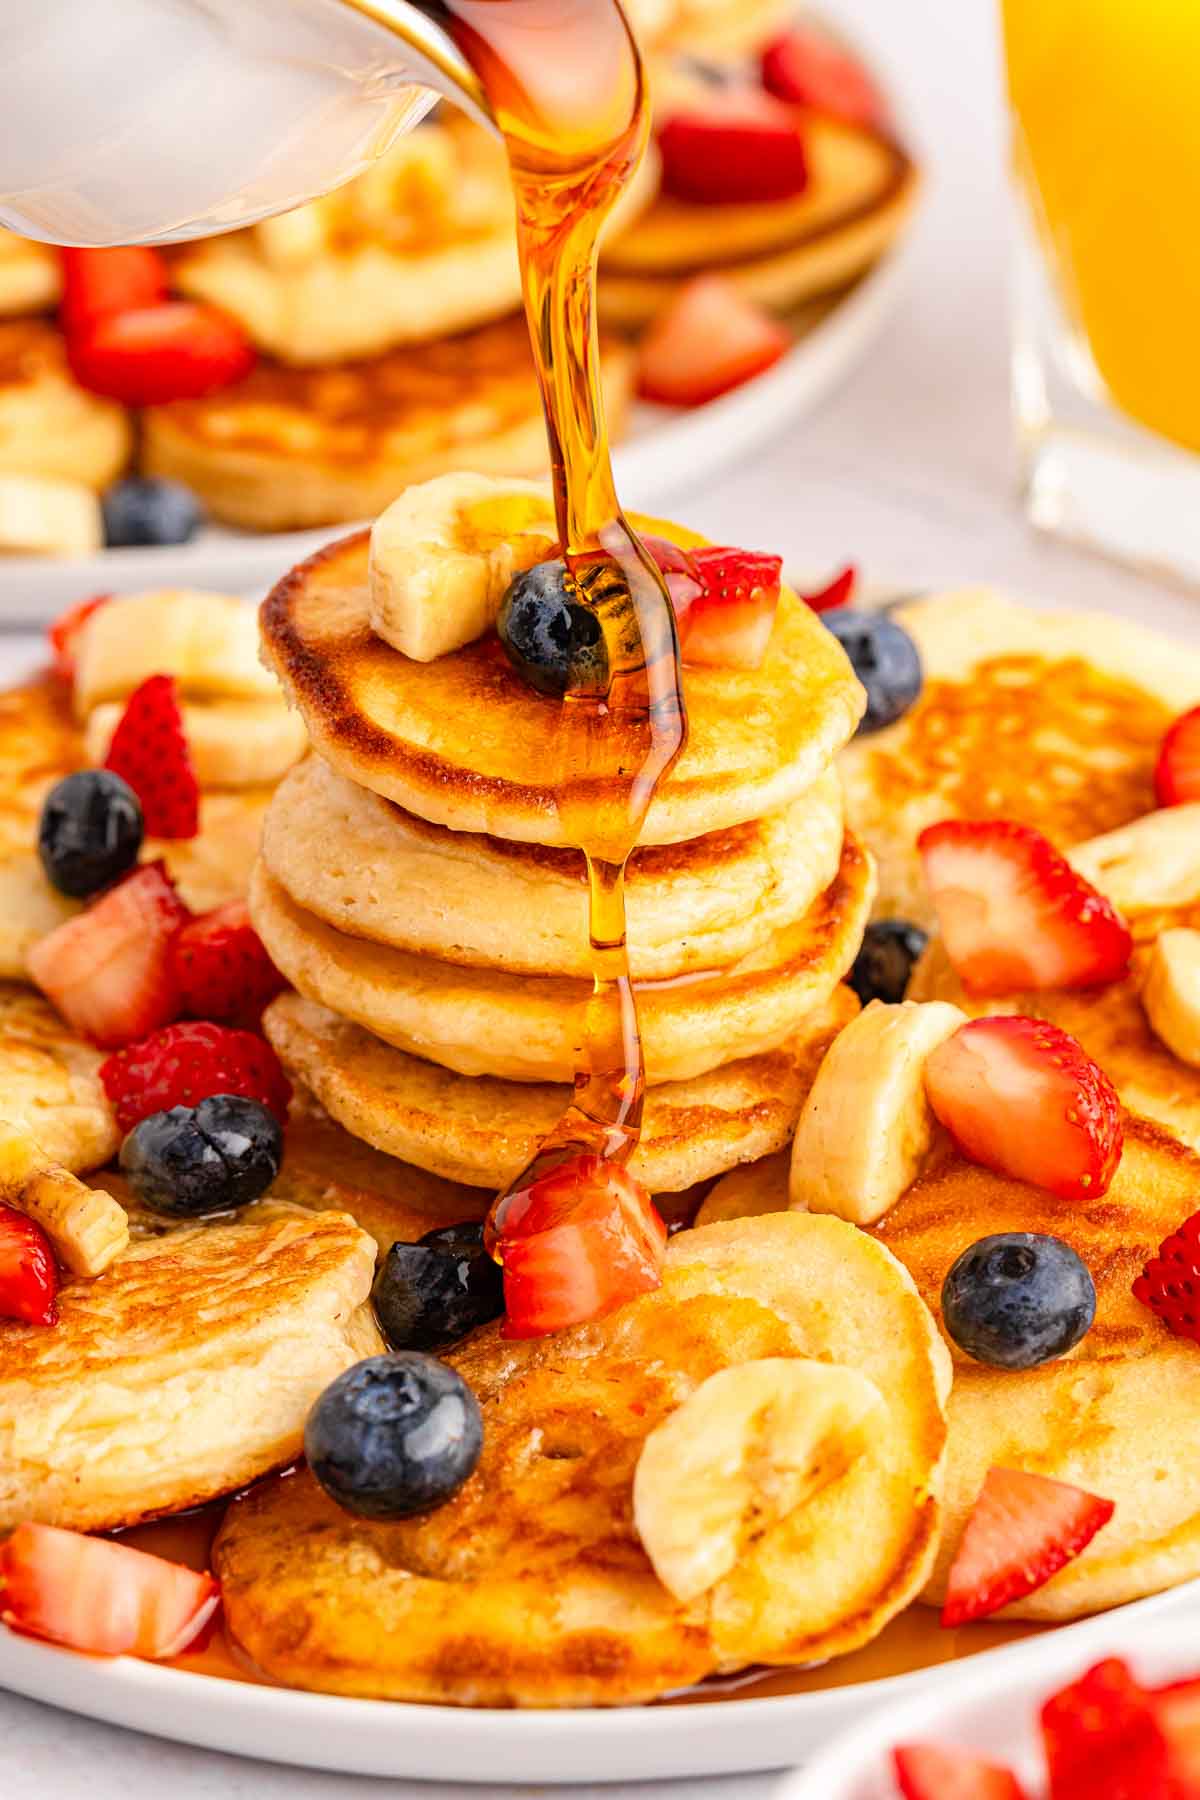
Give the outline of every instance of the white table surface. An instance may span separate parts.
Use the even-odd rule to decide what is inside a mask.
[[[995,21],[990,0],[826,0],[891,70],[913,118],[929,172],[926,204],[914,247],[910,288],[868,360],[817,413],[710,490],[700,489],[686,511],[713,537],[784,553],[795,568],[831,569],[854,558],[868,578],[920,588],[984,580],[1059,605],[1129,613],[1182,635],[1200,635],[1200,600],[1038,537],[1026,526],[1019,510],[1008,420],[1003,132]],[[110,1729],[0,1694],[0,1791],[12,1800],[336,1800],[366,1800],[385,1791],[395,1800],[466,1800],[482,1794],[534,1797],[549,1790],[439,1788],[295,1771],[214,1755]],[[775,1784],[771,1777],[622,1788],[632,1800],[764,1800]],[[597,1800],[614,1789],[573,1790],[583,1800]]]

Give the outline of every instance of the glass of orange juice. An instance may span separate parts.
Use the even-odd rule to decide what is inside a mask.
[[[1001,0],[1019,190],[1020,229],[1013,380],[1031,515],[1036,523],[1114,554],[1200,583],[1200,0]]]

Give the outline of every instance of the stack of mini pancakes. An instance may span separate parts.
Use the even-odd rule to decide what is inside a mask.
[[[304,718],[315,753],[283,782],[269,810],[250,904],[270,954],[297,990],[269,1009],[265,1028],[287,1067],[349,1131],[381,1150],[448,1179],[489,1191],[516,1177],[565,1107],[580,1051],[588,977],[584,859],[565,843],[555,800],[561,709],[514,674],[493,634],[427,663],[411,660],[373,632],[368,535],[360,533],[301,566],[274,591],[263,611],[265,657]],[[785,593],[767,657],[758,671],[685,669],[690,745],[654,803],[628,878],[630,938],[650,1087],[636,1171],[654,1192],[680,1192],[789,1141],[817,1060],[857,1005],[841,983],[857,950],[874,891],[871,862],[844,829],[841,789],[831,761],[858,724],[863,695],[838,645],[800,600]],[[447,554],[536,560],[554,534],[547,501],[541,526],[508,529],[517,512],[500,500],[455,514]]]

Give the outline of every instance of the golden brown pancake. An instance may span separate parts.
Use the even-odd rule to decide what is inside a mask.
[[[288,993],[269,1006],[263,1026],[286,1067],[350,1133],[385,1153],[452,1182],[498,1191],[525,1168],[570,1101],[567,1087],[463,1077],[390,1046],[312,1001]],[[678,1192],[789,1144],[804,1102],[828,1045],[859,1008],[851,990],[840,987],[792,1040],[771,1053],[736,1062],[696,1080],[652,1088],[647,1096],[645,1128],[631,1168],[653,1193]]]
[[[924,1578],[937,1536],[946,1367],[930,1318],[892,1258],[840,1221],[785,1217],[682,1233],[669,1246],[663,1287],[597,1322],[538,1341],[512,1343],[489,1327],[450,1357],[479,1397],[485,1420],[482,1464],[456,1497],[424,1518],[373,1526],[339,1510],[306,1475],[259,1488],[231,1508],[213,1551],[231,1633],[259,1668],[291,1685],[333,1692],[464,1705],[597,1705],[639,1701],[752,1662],[799,1663],[830,1657],[869,1641],[912,1596]],[[846,1473],[752,1540],[730,1573],[686,1612],[661,1587],[635,1533],[631,1509],[633,1472],[647,1435],[713,1373],[740,1363],[775,1356],[815,1358],[856,1368],[877,1385],[887,1407],[887,1426]]]
[[[144,464],[148,472],[182,480],[199,495],[212,515],[226,523],[253,530],[286,530],[370,519],[385,509],[405,487],[463,467],[497,475],[537,475],[546,468],[545,427],[524,318],[518,314],[460,335],[391,350],[366,361],[300,369],[262,360],[244,381],[209,397],[152,408],[144,416]],[[619,439],[633,393],[633,354],[621,340],[606,335],[601,346],[601,365],[610,433]]]
[[[48,1003],[26,987],[0,982],[0,1115],[9,1123],[28,1128],[50,1163],[77,1173],[93,1170],[109,1160],[119,1147],[119,1134],[98,1072],[105,1056],[70,1029]]]
[[[99,491],[119,475],[129,459],[133,441],[130,420],[123,407],[84,390],[75,381],[67,364],[65,339],[55,326],[41,319],[0,320],[0,472],[74,480]],[[3,281],[4,265],[0,257],[0,285]]]
[[[513,671],[493,637],[425,663],[412,662],[373,635],[368,617],[368,535],[360,532],[333,545],[296,567],[269,595],[262,612],[264,656],[305,719],[315,749],[342,774],[433,823],[518,841],[562,845],[565,840],[556,802],[562,739],[559,701],[536,693]],[[641,841],[653,844],[696,838],[781,808],[813,785],[854,730],[865,699],[840,646],[803,602],[786,590],[764,662],[757,671],[687,667],[683,678],[690,723],[689,745],[652,804]],[[675,527],[642,520],[643,528],[694,545],[704,540]]]

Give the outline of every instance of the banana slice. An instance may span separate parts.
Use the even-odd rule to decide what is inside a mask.
[[[887,1420],[880,1389],[855,1369],[803,1359],[769,1358],[727,1367],[706,1379],[670,1417],[647,1437],[636,1467],[633,1494],[635,1528],[660,1581],[681,1604],[691,1604],[722,1580],[763,1534],[849,1470]]]
[[[103,546],[103,525],[99,500],[95,493],[81,482],[53,477],[4,473],[0,475],[0,553],[70,557],[90,555]]]
[[[1200,802],[1155,811],[1121,828],[1077,846],[1067,854],[1072,865],[1119,908],[1133,911],[1189,905],[1200,897]]]
[[[968,1020],[960,1008],[944,1002],[887,1006],[875,1000],[843,1030],[827,1054],[803,1110],[793,1146],[788,1198],[792,1209],[832,1214],[863,1227],[875,1223],[891,1208],[912,1183],[931,1144],[935,1121],[925,1094],[924,1069],[928,1056]]]
[[[548,489],[536,483],[454,473],[411,487],[378,518],[371,533],[370,574],[370,620],[377,635],[416,661],[430,661],[475,640],[495,622],[503,595],[515,571],[548,556],[555,541],[555,522]]]
[[[185,703],[182,708],[183,724],[197,778],[202,788],[243,788],[278,782],[303,755],[307,747],[307,734],[302,720],[278,694],[274,698]],[[89,762],[102,765],[124,707],[121,702],[105,702],[90,712],[85,731],[85,749]]]
[[[1151,1027],[1160,1040],[1182,1061],[1194,1067],[1200,1067],[1200,930],[1175,928],[1162,932],[1154,945],[1145,974],[1142,992],[1142,1003]]]
[[[175,676],[185,697],[207,699],[215,697],[245,699],[279,697],[278,683],[259,661],[257,613],[253,607],[233,596],[199,591],[164,589],[116,598],[93,614],[78,635],[74,697],[77,715],[84,720],[99,703],[127,698],[144,680],[157,673]]]
[[[4,1202],[27,1215],[44,1230],[62,1264],[74,1274],[96,1277],[129,1245],[128,1217],[124,1209],[108,1193],[88,1188],[67,1170],[55,1165],[25,1125],[0,1120],[0,1192]]]

